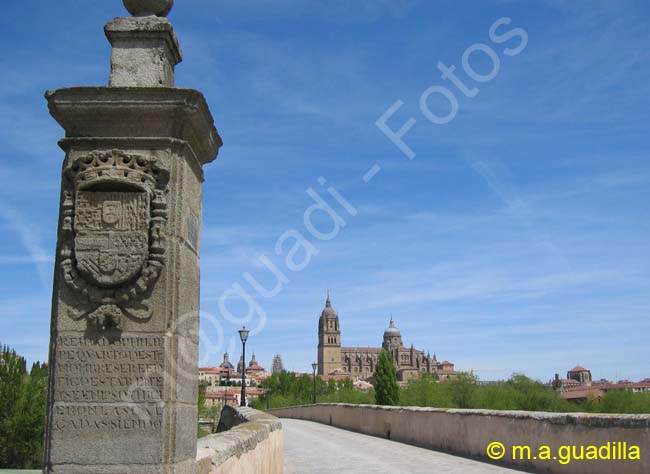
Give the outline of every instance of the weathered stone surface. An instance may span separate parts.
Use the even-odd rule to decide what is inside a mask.
[[[50,113],[66,131],[66,138],[59,143],[66,152],[75,149],[93,150],[98,147],[110,148],[111,144],[128,147],[137,152],[150,151],[155,156],[166,153],[186,154],[194,172],[202,178],[201,166],[214,160],[222,143],[204,97],[199,91],[188,89],[125,87],[75,87],[46,92]]]
[[[203,96],[198,91],[165,87],[87,87],[56,90],[46,94],[51,114],[66,131],[60,144],[67,155],[63,164],[61,202],[53,296],[49,399],[46,450],[46,472],[71,474],[195,474],[196,466],[198,322],[199,302],[199,241],[202,210],[203,165],[214,160],[222,144]],[[113,20],[105,29],[114,47],[112,85],[159,86],[149,83],[162,77],[163,85],[173,86],[173,66],[181,59],[172,27],[165,19],[146,17]],[[163,53],[156,64],[155,48]]]
[[[115,338],[108,332],[94,340],[83,335],[70,333],[57,336],[53,343],[56,348],[54,356],[60,364],[54,382],[54,402],[72,402],[80,400],[87,402],[156,402],[162,399],[164,389],[166,338],[158,335],[140,335],[128,336],[114,331]],[[98,410],[92,415],[110,419],[111,413]],[[55,423],[55,429],[65,429],[65,422],[60,426]]]
[[[199,439],[197,454],[198,474],[222,474],[248,472],[252,473],[283,474],[283,442],[282,425],[279,419],[273,416],[248,407],[239,407],[225,406],[222,411],[219,427],[219,433]]]
[[[105,25],[105,33],[112,46],[111,63],[111,71],[109,81],[109,86],[120,87],[174,87],[174,66],[183,60],[179,44],[171,24],[167,19],[153,16],[140,17],[116,18]]]

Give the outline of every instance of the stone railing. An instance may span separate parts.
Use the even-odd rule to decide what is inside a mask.
[[[610,474],[615,472],[630,474],[650,473],[650,415],[616,415],[568,414],[537,412],[446,409],[407,407],[385,407],[372,405],[320,404],[276,409],[267,411],[278,417],[303,419],[422,447],[484,460],[488,460],[486,450],[491,442],[501,442],[505,447],[505,456],[497,463],[557,474]],[[609,457],[613,458],[633,446],[638,446],[640,460],[589,460],[584,455],[582,460],[575,459],[586,446],[609,446]],[[512,446],[530,446],[530,457],[518,455],[513,459]],[[549,446],[551,458],[547,460],[539,459],[538,450],[541,446]]]
[[[197,453],[198,474],[255,474],[259,473],[280,474],[284,473],[284,441],[280,420],[274,416],[250,408],[225,406],[222,412],[217,434],[209,435],[198,440]]]

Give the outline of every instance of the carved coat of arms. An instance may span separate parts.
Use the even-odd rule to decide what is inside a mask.
[[[61,265],[65,280],[69,287],[85,300],[84,309],[73,316],[76,320],[85,317],[102,329],[119,326],[123,315],[136,319],[147,319],[151,316],[145,299],[160,274],[164,261],[164,239],[167,216],[165,194],[170,172],[163,168],[155,157],[127,153],[117,150],[94,152],[66,162],[65,173],[67,180],[64,195],[62,229],[64,243],[61,248]]]

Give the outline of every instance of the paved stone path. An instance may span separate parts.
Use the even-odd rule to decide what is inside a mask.
[[[484,463],[366,435],[356,433],[313,422],[290,419],[282,419],[285,442],[285,474],[328,474],[332,473],[389,474],[494,474],[521,473],[521,471]]]

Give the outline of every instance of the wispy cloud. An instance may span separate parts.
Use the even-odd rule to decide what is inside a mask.
[[[51,254],[42,245],[39,238],[35,233],[33,227],[28,224],[28,220],[16,210],[4,203],[0,203],[0,218],[6,223],[10,230],[14,232],[25,249],[29,254],[29,258],[36,268],[40,281],[42,290],[46,293],[50,291],[51,272],[50,265],[45,265],[53,260]]]

